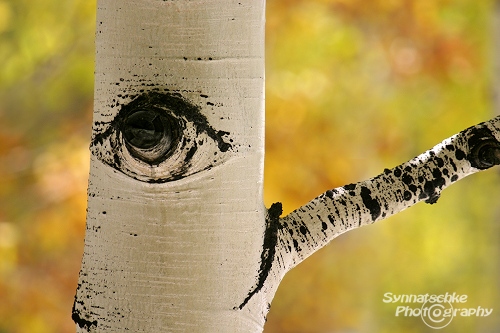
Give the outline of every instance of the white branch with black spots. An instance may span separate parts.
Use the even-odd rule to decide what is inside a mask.
[[[345,232],[386,218],[414,205],[421,201],[432,204],[436,203],[442,191],[451,184],[467,176],[500,163],[500,116],[491,120],[469,128],[443,141],[431,149],[411,160],[391,169],[385,169],[381,174],[364,181],[329,190],[281,219],[278,238],[281,249],[275,252],[287,271],[338,236]]]

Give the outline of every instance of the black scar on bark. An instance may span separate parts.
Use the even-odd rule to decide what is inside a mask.
[[[399,167],[395,167],[393,170],[393,172],[396,177],[400,177],[402,173],[400,168]]]
[[[462,159],[466,158],[466,156],[465,152],[460,149],[457,149],[455,152],[455,156],[458,160],[462,160]]]
[[[404,173],[401,179],[402,179],[403,182],[407,185],[408,185],[412,184],[414,180],[413,181],[413,177],[410,174],[406,173]]]
[[[371,195],[371,190],[364,186],[362,186],[360,193],[363,203],[368,209],[369,210],[371,215],[372,221],[374,221],[380,216],[381,212],[381,207],[378,201],[377,200],[372,198]]]
[[[412,197],[412,196],[411,192],[405,190],[403,194],[403,197],[405,201],[410,201]]]
[[[308,234],[309,232],[308,228],[304,225],[302,225],[299,227],[299,231],[300,231],[303,236],[304,234],[304,236]]]
[[[201,112],[201,108],[193,104],[178,93],[152,91],[133,96],[131,102],[122,106],[117,115],[109,124],[105,131],[94,134],[91,143],[91,147],[103,144],[105,140],[115,134],[118,136],[119,132],[125,138],[128,124],[127,120],[132,115],[138,112],[153,113],[168,119],[168,128],[171,132],[173,143],[164,152],[154,159],[145,159],[131,148],[132,144],[125,139],[121,142],[118,140],[110,140],[111,148],[112,160],[107,160],[106,164],[121,172],[126,174],[131,177],[137,179],[122,170],[122,162],[116,151],[120,149],[120,145],[124,145],[123,149],[127,149],[132,156],[137,159],[152,166],[158,165],[168,159],[173,153],[173,149],[177,148],[177,143],[185,139],[182,134],[184,129],[182,118],[193,123],[196,130],[196,134],[205,133],[213,140],[215,141],[220,152],[226,152],[233,147],[231,143],[225,141],[225,136],[229,136],[229,132],[214,129],[209,123],[207,119]],[[173,174],[168,178],[146,180],[150,183],[163,183],[183,178],[187,167],[183,167],[177,173]],[[183,162],[184,166],[189,165],[199,145],[198,141],[194,138],[194,144],[187,153]],[[167,114],[166,108],[173,114]]]
[[[321,220],[322,226],[322,231],[326,231],[324,230],[328,229],[328,225],[323,221],[322,221],[320,216],[318,214],[317,217]]]
[[[344,188],[344,189],[348,191],[351,191],[355,190],[355,189],[357,185],[355,184],[349,184],[342,187]]]
[[[258,279],[255,286],[250,291],[241,304],[233,309],[237,309],[241,310],[255,294],[259,292],[264,285],[264,283],[267,278],[272,266],[275,256],[278,237],[278,230],[282,227],[279,222],[279,218],[282,213],[282,204],[278,202],[272,204],[267,213],[266,222],[266,229],[264,235],[263,250],[261,254],[261,261]]]
[[[423,192],[419,195],[419,199],[422,199],[427,198],[424,202],[429,204],[433,204],[437,202],[440,196],[438,192],[436,190],[436,183],[433,181],[426,181],[424,185]]]
[[[91,328],[96,327],[98,323],[97,320],[90,321],[90,320],[85,319],[80,316],[80,312],[77,310],[75,306],[77,302],[75,298],[75,301],[72,310],[72,320],[82,329],[88,330],[86,331],[89,332]]]
[[[336,227],[335,222],[335,221],[332,215],[328,215],[327,217],[329,221],[333,226],[334,227]]]

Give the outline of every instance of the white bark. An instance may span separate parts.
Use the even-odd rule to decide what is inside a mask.
[[[264,0],[216,1],[170,0],[99,0],[97,20],[95,106],[85,248],[73,312],[77,332],[261,332],[269,306],[280,281],[287,271],[341,233],[381,219],[423,200],[433,204],[446,186],[470,174],[500,163],[500,117],[463,131],[413,160],[367,181],[329,191],[280,220],[281,204],[275,204],[267,211],[262,204],[262,188],[264,145],[264,52],[263,48]]]
[[[78,331],[143,332],[257,332],[262,330],[265,314],[273,292],[253,297],[244,310],[235,310],[255,286],[259,273],[265,223],[265,210],[262,199],[264,127],[263,93],[264,89],[264,1],[249,0],[189,1],[131,0],[125,1],[103,0],[98,2],[96,54],[94,123],[85,248],[73,315]],[[134,159],[123,145],[123,136],[114,132],[113,121],[121,109],[143,91],[179,92],[200,108],[201,113],[215,130],[230,133],[221,137],[233,147],[224,152],[217,149],[217,143],[203,131],[197,134],[194,122],[183,119],[186,124],[185,135],[192,135],[191,140],[203,140],[192,160],[201,161],[191,164],[185,178],[159,183],[147,182],[170,177],[170,168],[179,164],[179,159],[152,167]],[[179,144],[179,158],[187,153]],[[121,160],[119,166],[113,164],[116,158]],[[116,170],[126,166],[124,173]]]
[[[283,259],[290,269],[344,232],[387,218],[421,201],[431,204],[436,203],[442,191],[451,184],[467,176],[500,163],[500,115],[491,120],[469,128],[443,141],[439,144],[408,162],[391,169],[386,169],[379,175],[370,179],[331,190],[324,193],[280,220],[281,227],[279,237],[283,249],[279,251],[287,254]]]

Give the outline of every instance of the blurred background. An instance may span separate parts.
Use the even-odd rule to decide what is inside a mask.
[[[268,0],[266,34],[267,38],[265,205],[281,200],[286,214],[328,189],[371,177],[415,156],[458,131],[498,114],[495,89],[500,81],[495,40],[497,9],[493,0]],[[0,333],[67,333],[75,331],[70,315],[83,248],[93,91],[95,2],[80,0],[0,0]],[[489,317],[457,317],[441,332],[500,332],[500,241],[500,170],[489,170],[460,181],[445,191],[436,205],[420,204],[384,221],[342,235],[289,273],[277,291],[264,333],[433,332],[419,317],[395,317],[396,305],[383,303],[384,294],[443,294],[447,292],[469,296],[463,307],[495,309]]]

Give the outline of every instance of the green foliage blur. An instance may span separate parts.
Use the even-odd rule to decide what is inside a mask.
[[[266,35],[266,127],[265,204],[282,201],[286,214],[326,190],[370,177],[415,156],[458,131],[492,117],[495,112],[492,95],[493,41],[492,33],[493,1],[467,0],[268,0]],[[93,90],[95,2],[79,0],[54,1],[0,0],[0,231],[0,333],[63,333],[75,331],[70,315],[83,247]],[[396,304],[383,303],[384,293],[403,294],[467,294],[468,302],[458,307],[485,307],[495,309],[489,317],[457,317],[440,332],[494,332],[500,330],[499,257],[500,183],[498,170],[490,170],[462,180],[445,191],[436,205],[420,204],[385,221],[342,235],[289,273],[278,290],[265,329],[265,333],[374,332],[435,332],[418,317],[395,317]]]

